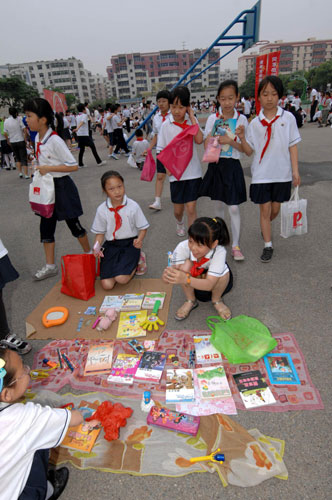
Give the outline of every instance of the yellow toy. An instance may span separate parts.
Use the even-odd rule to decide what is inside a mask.
[[[190,459],[191,464],[192,463],[195,463],[203,461],[208,461],[216,463],[223,463],[225,459],[224,454],[219,453],[220,449],[219,447],[217,450],[213,452],[209,455],[201,457],[195,457]]]
[[[45,327],[47,328],[63,324],[68,318],[69,314],[69,310],[65,307],[58,306],[49,309],[45,312],[42,318],[42,322]]]
[[[151,332],[153,329],[157,331],[159,330],[159,325],[162,326],[165,324],[158,316],[158,311],[161,304],[161,300],[157,300],[154,305],[154,307],[151,314],[147,317],[147,319],[140,323],[141,328]]]

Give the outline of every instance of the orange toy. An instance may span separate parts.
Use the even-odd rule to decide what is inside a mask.
[[[69,310],[65,307],[58,306],[49,309],[45,312],[42,318],[42,322],[45,327],[47,328],[63,324],[68,318],[69,314]]]
[[[93,414],[91,417],[86,418],[86,421],[99,420],[104,429],[105,435],[106,440],[110,441],[118,439],[119,435],[119,428],[126,426],[127,420],[132,414],[133,410],[128,407],[124,407],[122,404],[118,403],[113,404],[109,401],[104,401]]]

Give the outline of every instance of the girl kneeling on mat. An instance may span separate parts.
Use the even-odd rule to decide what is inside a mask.
[[[222,296],[230,291],[233,285],[232,273],[226,262],[226,246],[230,241],[228,229],[224,221],[218,217],[214,218],[202,217],[195,220],[188,230],[189,239],[178,244],[172,256],[172,267],[167,267],[163,273],[163,280],[168,283],[175,284],[181,284],[186,300],[176,313],[175,318],[180,321],[186,319],[192,310],[198,307],[198,300],[205,302],[211,300],[216,310],[222,319],[227,320],[231,318],[231,311],[222,301]]]

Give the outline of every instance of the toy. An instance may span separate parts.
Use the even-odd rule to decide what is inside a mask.
[[[195,350],[190,350],[189,356],[188,367],[189,368],[195,368]]]
[[[218,449],[210,454],[210,455],[199,457],[190,458],[190,460],[188,460],[192,463],[195,463],[203,461],[208,461],[221,464],[222,463],[225,461],[225,457],[224,454],[218,453],[220,450],[220,448],[218,448]]]
[[[63,324],[68,318],[69,314],[69,310],[65,307],[62,307],[58,306],[56,307],[50,308],[46,310],[42,318],[42,322],[45,327],[48,328],[53,326],[57,326]]]
[[[59,348],[57,348],[57,352],[59,361],[59,365],[62,370],[63,366],[61,355]]]
[[[95,329],[99,323],[102,318],[100,317],[98,317],[94,323],[93,322],[92,329]]]
[[[111,326],[112,322],[116,320],[118,314],[116,310],[117,309],[111,308],[105,312],[105,316],[101,318],[99,322],[98,323],[97,329],[98,331],[102,331],[106,330]]]
[[[159,330],[159,325],[162,326],[165,324],[158,316],[158,311],[161,304],[161,300],[157,300],[153,308],[152,313],[148,316],[146,320],[142,321],[140,324],[141,328],[146,329],[144,330],[152,331],[153,329],[157,331]]]
[[[153,406],[150,411],[147,420],[148,425],[154,425],[162,427],[169,430],[174,430],[174,431],[195,436],[196,436],[199,428],[200,420],[199,416],[194,416],[169,410],[168,408],[162,407]]]
[[[153,400],[151,399],[151,395],[150,391],[144,391],[142,398],[141,405],[141,410],[144,412],[149,412],[154,405],[155,404]]]
[[[67,356],[63,353],[62,352],[62,357],[65,362],[70,370],[73,372],[75,368],[75,367]]]
[[[109,401],[104,401],[93,414],[91,417],[85,418],[87,422],[94,420],[98,420],[100,422],[104,429],[105,434],[104,438],[109,441],[118,439],[119,435],[119,428],[126,426],[128,418],[132,415],[133,411],[130,407],[124,407],[122,404],[118,403],[113,404]]]
[[[84,320],[84,318],[82,317],[80,317],[76,331],[80,332],[79,331],[81,330]]]
[[[139,343],[136,339],[132,339],[132,340],[128,342],[128,346],[129,344],[134,350],[136,352],[139,354],[140,354],[145,351],[145,350],[142,344]]]
[[[168,260],[167,266],[170,267],[172,264],[173,253],[170,251],[167,252]]]
[[[96,313],[96,307],[94,306],[89,306],[84,312],[85,315],[94,315],[95,317]]]

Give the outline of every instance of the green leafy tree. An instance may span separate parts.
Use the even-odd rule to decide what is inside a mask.
[[[0,106],[12,106],[16,107],[22,111],[23,103],[27,100],[35,97],[39,97],[38,91],[24,82],[19,76],[14,76],[7,78],[0,78]]]
[[[255,72],[253,71],[254,72],[250,73],[245,81],[239,88],[240,95],[243,96],[247,95],[248,97],[256,95],[255,94]]]
[[[327,84],[332,84],[332,60],[325,62],[318,66],[308,71],[305,75],[308,81],[310,86],[319,90],[325,91],[327,87]]]
[[[77,99],[76,101],[76,96],[73,94],[65,94],[66,102],[69,110],[75,106]]]

